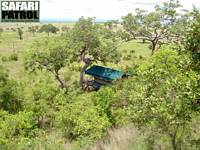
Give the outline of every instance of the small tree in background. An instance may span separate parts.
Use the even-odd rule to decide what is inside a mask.
[[[66,43],[66,41],[62,40],[59,38],[50,38],[43,41],[36,41],[33,46],[32,49],[28,55],[26,59],[25,66],[25,68],[32,71],[36,71],[36,69],[41,69],[39,70],[45,69],[53,74],[55,78],[58,82],[59,83],[61,88],[64,89],[66,88],[65,84],[61,78],[59,72],[63,67],[65,67],[68,61],[69,57],[68,53],[69,53]]]
[[[20,40],[23,40],[23,31],[20,27],[19,29],[18,27],[17,32]]]
[[[48,34],[48,37],[50,33],[56,34],[59,30],[58,28],[51,24],[47,24],[49,25],[43,25],[39,30],[39,32],[44,32]]]
[[[33,34],[33,36],[35,36],[35,32],[36,33],[38,29],[37,30],[37,26],[30,26],[32,27],[28,27],[28,32],[29,32]]]
[[[64,32],[67,32],[71,29],[69,27],[65,26],[64,26],[60,29]]]
[[[126,32],[128,32],[132,37],[132,39],[136,39],[134,38],[145,40],[150,42],[151,44],[149,48],[151,49],[152,53],[153,54],[156,50],[160,48],[161,44],[174,38],[174,36],[170,30],[171,26],[177,23],[177,16],[179,15],[177,9],[181,7],[179,1],[173,0],[169,0],[171,1],[164,3],[161,7],[160,5],[156,6],[154,11],[149,13],[148,12],[144,10],[136,9],[136,15],[130,14],[129,14],[121,19],[123,19],[122,24]]]

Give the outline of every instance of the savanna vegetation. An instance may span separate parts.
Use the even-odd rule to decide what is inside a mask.
[[[182,10],[179,1],[171,0],[160,5],[156,6],[154,12],[138,9],[133,13],[123,16],[121,21],[112,20],[104,23],[97,23],[94,18],[87,18],[81,17],[76,23],[30,24],[19,23],[15,25],[11,24],[1,24],[0,35],[0,149],[5,150],[128,150],[200,150],[200,144],[200,68],[200,10],[194,7],[193,10]],[[122,80],[118,80],[107,86],[103,86],[97,91],[88,91],[86,87],[91,77],[85,75],[85,71],[91,66],[95,64],[125,71],[130,76]]]

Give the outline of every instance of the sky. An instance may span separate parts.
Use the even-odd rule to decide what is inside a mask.
[[[41,8],[40,7],[41,20],[55,20],[59,21],[76,20],[82,16],[87,17],[94,17],[98,20],[115,20],[119,19],[129,13],[134,11],[137,8],[144,9],[150,11],[154,10],[153,9],[156,4],[161,4],[167,0],[40,0]],[[200,8],[200,0],[180,0],[181,4],[182,4],[184,9],[192,9],[193,5]]]

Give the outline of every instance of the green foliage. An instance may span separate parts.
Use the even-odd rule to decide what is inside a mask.
[[[77,58],[80,59],[81,55],[85,55],[84,56],[88,55],[93,58],[89,59],[92,61],[100,61],[104,62],[113,60],[117,54],[116,51],[116,43],[113,42],[109,37],[105,38],[106,34],[105,36],[106,33],[98,32],[100,30],[101,32],[99,25],[95,24],[93,19],[91,18],[86,19],[84,18],[80,18],[78,22],[77,22],[72,30],[71,41],[72,49],[74,49],[74,53]]]
[[[175,51],[169,50],[164,50],[155,54],[150,60],[145,63],[139,68],[138,77],[133,78],[129,80],[124,92],[124,96],[128,95],[131,104],[129,108],[131,113],[131,117],[134,123],[136,123],[139,127],[147,125],[149,127],[157,130],[157,132],[168,135],[174,143],[172,143],[173,147],[177,147],[177,140],[181,140],[180,132],[184,129],[184,127],[190,123],[192,118],[197,113],[193,109],[193,105],[196,105],[196,100],[198,96],[199,91],[197,85],[198,77],[196,73],[192,71],[189,67],[191,62],[187,56],[183,55],[178,55]],[[123,98],[123,94],[121,97]]]
[[[28,27],[28,32],[31,32],[33,35],[34,36],[38,29],[38,26],[30,26],[32,27]]]
[[[123,21],[122,24],[125,30],[132,36],[134,37],[132,38],[135,38],[137,30],[138,30],[140,24],[136,18],[137,17],[130,13],[126,16],[122,17]]]
[[[24,32],[23,31],[21,28],[17,28],[17,33],[19,37],[20,40],[23,40],[23,36],[22,38]]]
[[[146,40],[150,42],[151,42],[151,44],[149,48],[152,50],[152,54],[153,54],[155,50],[159,49],[161,45],[159,44],[164,43],[167,41],[174,41],[174,39],[179,40],[180,35],[179,31],[175,30],[176,27],[181,28],[181,25],[190,17],[179,19],[179,22],[177,21],[179,17],[178,11],[177,11],[181,6],[179,2],[180,1],[173,0],[169,0],[171,1],[166,2],[161,5],[156,6],[154,11],[152,12],[148,12],[144,10],[136,9],[135,11],[136,15],[134,15],[130,13],[124,17],[122,17],[122,23],[124,30],[132,36],[132,39],[138,38],[139,39]],[[174,29],[172,33],[172,28]]]
[[[8,58],[6,56],[2,56],[1,58],[2,62],[4,62],[8,61]]]
[[[102,27],[101,25],[95,23],[93,18],[89,18],[85,19],[84,17],[81,17],[78,22],[77,21],[70,33],[70,36],[68,37],[70,42],[70,46],[73,51],[72,54],[73,54],[72,61],[78,61],[76,62],[82,61],[84,64],[81,69],[80,74],[80,86],[81,86],[83,90],[85,87],[85,83],[84,74],[86,70],[89,66],[95,62],[101,62],[105,63],[110,62],[115,62],[120,59],[119,58],[119,54],[117,51],[117,39],[113,36],[111,35],[115,35],[114,33],[105,26]]]
[[[120,29],[120,30],[117,31],[117,35],[124,41],[126,41],[126,42],[131,40],[131,37],[129,33]]]
[[[6,149],[6,146],[9,150],[9,147],[13,149],[12,146],[16,146],[11,144],[13,143],[13,144],[19,140],[19,137],[34,137],[33,132],[34,127],[35,129],[35,125],[33,116],[33,112],[19,112],[18,114],[14,115],[9,114],[3,111],[0,111],[0,122],[1,120],[0,129],[0,147],[4,149]]]
[[[65,26],[64,26],[60,29],[64,32],[67,32],[71,29],[69,27]]]
[[[2,62],[13,61],[18,61],[18,54],[15,52],[13,53],[8,56],[2,56],[1,58]]]
[[[47,25],[40,26],[42,27],[39,29],[39,32],[44,32],[48,34],[48,37],[50,33],[56,34],[59,30],[58,28],[51,24],[47,24]]]
[[[31,86],[30,84],[32,91],[27,94],[26,97],[26,104],[25,109],[34,112],[34,116],[36,120],[37,127],[40,128],[52,128],[54,125],[53,120],[54,122],[55,114],[59,109],[61,106],[66,104],[67,102],[66,98],[68,97],[63,94],[63,91],[60,90],[50,78],[41,77],[41,79],[39,79],[33,82]]]
[[[33,71],[37,68],[39,69],[43,69],[43,68],[52,72],[52,71],[59,70],[66,65],[68,57],[68,51],[67,46],[62,39],[58,38],[46,38],[48,39],[37,41],[35,41],[31,48],[30,52],[27,56],[25,64],[25,68],[30,69]]]
[[[9,60],[12,61],[18,61],[18,54],[17,53],[13,53],[9,56]]]
[[[82,97],[77,98],[74,102],[65,107],[59,112],[57,117],[56,119],[58,123],[58,126],[62,128],[64,132],[64,135],[70,139],[75,139],[83,137],[87,137],[92,140],[96,139],[101,138],[104,132],[110,125],[109,121],[105,114],[100,114],[97,110],[97,109],[92,102],[88,97],[82,95]]]
[[[32,49],[25,59],[25,68],[33,72],[37,70],[37,69],[42,70],[44,69],[50,72],[54,75],[56,80],[57,80],[60,85],[61,88],[66,88],[61,78],[60,77],[59,72],[62,68],[66,66],[69,60],[69,49],[67,46],[67,42],[59,38],[50,38],[40,41],[36,41],[33,46]]]
[[[22,109],[22,96],[20,94],[21,89],[19,85],[15,82],[11,80],[9,80],[7,72],[0,66],[0,109],[3,110],[9,111],[11,113],[15,113]]]
[[[115,93],[112,88],[103,88],[98,91],[98,92],[93,94],[92,101],[93,99],[94,105],[100,110],[98,110],[102,116],[103,115],[106,114],[109,119],[110,122],[114,124],[114,118],[112,112],[112,105],[114,104],[115,98]]]
[[[200,15],[198,15],[195,19],[192,25],[191,26],[187,36],[186,47],[186,49],[194,53],[196,53],[200,52],[200,37],[199,32],[200,32],[199,28],[200,24]]]
[[[199,65],[200,67],[200,34],[199,36],[200,28],[199,30],[200,24],[200,14],[198,10],[194,15],[195,19],[193,21],[192,25],[191,25],[187,34],[187,36],[185,44],[185,49],[191,53],[193,58],[193,68],[197,71],[199,72],[200,68]]]

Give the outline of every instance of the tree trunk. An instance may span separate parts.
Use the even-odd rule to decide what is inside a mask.
[[[83,90],[84,88],[84,83],[85,83],[84,79],[84,75],[86,70],[90,65],[90,63],[85,63],[85,65],[81,68],[80,77],[80,86]]]
[[[22,40],[23,39],[21,33],[19,36],[20,40]]]
[[[176,133],[173,135],[171,135],[171,141],[173,150],[177,150],[177,146],[176,137]]]
[[[152,55],[153,55],[156,49],[156,42],[155,41],[151,41],[152,43]]]

